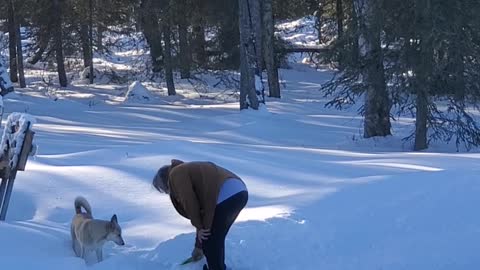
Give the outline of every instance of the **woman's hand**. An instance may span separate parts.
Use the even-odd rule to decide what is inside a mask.
[[[207,240],[210,235],[210,230],[208,229],[200,229],[198,230],[197,231],[197,238],[200,243],[204,242],[203,241],[203,240]]]

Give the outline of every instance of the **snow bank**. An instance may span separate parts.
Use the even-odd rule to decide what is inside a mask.
[[[150,103],[154,100],[154,96],[141,82],[137,81],[134,81],[128,88],[128,90],[125,97],[125,103]]]
[[[424,173],[398,177],[390,177],[337,191],[287,217],[272,218],[263,221],[240,221],[234,224],[226,242],[226,263],[233,270],[254,270],[258,269],[273,270],[319,269],[342,270],[375,269],[401,270],[406,269],[423,270],[476,269],[480,264],[477,251],[480,247],[479,230],[480,218],[471,212],[480,202],[480,182],[454,171],[448,172]],[[194,233],[184,233],[162,242],[151,250],[132,245],[128,227],[124,235],[127,246],[119,247],[109,243],[105,247],[105,261],[90,267],[74,255],[70,245],[68,224],[40,223],[28,221],[0,225],[0,238],[4,244],[0,246],[3,266],[7,269],[84,269],[117,270],[130,269],[199,270],[205,260],[185,266],[179,265],[189,254],[193,245]],[[254,209],[255,201],[252,197],[249,207]],[[29,256],[29,260],[24,259],[25,254]],[[131,212],[132,217],[139,214]]]
[[[89,80],[90,76],[90,67],[86,67],[81,71],[79,75],[81,80]],[[101,74],[98,70],[94,68],[94,80],[98,80],[99,79]]]

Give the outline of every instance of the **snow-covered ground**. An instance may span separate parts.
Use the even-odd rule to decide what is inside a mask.
[[[293,45],[304,46],[312,46],[319,45],[318,38],[318,33],[316,28],[315,30],[315,19],[313,16],[309,16],[295,20],[288,20],[277,24],[275,34],[280,37],[287,42]]]
[[[410,153],[407,146],[402,146],[400,134],[380,141],[358,139],[361,129],[361,120],[354,112],[325,109],[317,85],[329,78],[329,74],[305,68],[301,70],[281,70],[286,86],[281,100],[268,100],[267,108],[259,112],[239,112],[237,103],[203,102],[199,105],[187,100],[154,104],[100,103],[93,105],[79,101],[78,97],[93,90],[74,87],[76,94],[71,99],[66,95],[56,101],[26,90],[10,95],[5,101],[7,112],[28,112],[37,118],[35,142],[39,145],[37,156],[29,161],[26,171],[18,174],[7,222],[0,224],[0,250],[2,266],[11,269],[87,269],[86,263],[74,256],[69,239],[69,223],[73,213],[73,198],[81,194],[90,200],[96,217],[106,219],[116,212],[123,229],[126,247],[119,247],[109,244],[105,246],[106,261],[90,267],[96,269],[201,269],[201,263],[183,267],[178,265],[190,253],[194,237],[193,228],[175,212],[167,197],[151,188],[150,183],[155,171],[172,158],[188,160],[211,160],[231,169],[245,179],[250,191],[250,201],[229,235],[227,242],[227,264],[234,269],[472,269],[480,266],[480,260],[476,253],[480,244],[480,219],[475,210],[480,201],[479,163],[480,153],[455,153],[449,148],[435,145],[439,152]],[[409,129],[413,126],[406,121],[395,125],[396,130]]]
[[[211,160],[230,169],[246,180],[251,199],[228,235],[226,246],[226,263],[233,270],[316,269],[341,270],[378,269],[399,270],[478,269],[480,265],[480,218],[476,206],[480,205],[479,152],[457,153],[455,147],[436,143],[426,152],[410,152],[411,145],[400,140],[413,129],[412,119],[404,118],[394,123],[394,137],[366,140],[361,138],[362,120],[356,113],[356,108],[345,111],[324,108],[325,101],[318,89],[332,75],[327,71],[318,71],[304,65],[294,64],[291,69],[280,71],[284,87],[281,100],[267,99],[267,106],[260,111],[238,111],[238,105],[231,93],[209,87],[209,93],[203,93],[184,80],[176,82],[180,97],[167,97],[161,83],[142,82],[153,97],[146,102],[124,101],[130,82],[123,84],[97,84],[92,87],[79,83],[64,89],[40,82],[38,71],[28,70],[30,88],[6,96],[4,117],[13,112],[27,112],[35,117],[37,155],[29,160],[25,172],[18,173],[6,222],[0,222],[0,264],[3,269],[143,269],[201,269],[204,262],[183,266],[178,265],[190,254],[194,240],[194,231],[189,222],[177,214],[166,196],[155,191],[150,184],[157,169],[174,158],[186,160]],[[117,213],[127,246],[120,247],[108,242],[104,250],[105,261],[88,266],[73,254],[69,237],[70,221],[74,213],[73,200],[78,194],[86,197],[92,205],[95,218],[107,219]],[[213,78],[204,75],[208,87]]]

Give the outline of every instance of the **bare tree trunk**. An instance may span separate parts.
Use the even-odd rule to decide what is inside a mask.
[[[263,45],[263,28],[264,28],[262,20],[262,9],[263,11],[261,0],[247,0],[251,11],[249,17],[254,31],[253,34],[255,39],[254,42],[254,47],[256,55],[256,69],[255,74],[259,75],[263,72],[264,68]]]
[[[192,42],[192,46],[194,59],[200,66],[204,66],[207,62],[206,51],[205,28],[203,24],[203,20],[201,19],[196,19],[194,25],[193,24]]]
[[[17,65],[19,76],[19,82],[20,88],[25,88],[26,86],[25,76],[24,72],[23,53],[22,45],[21,40],[21,32],[19,19],[14,19],[14,23],[16,31],[16,36],[15,34],[17,49],[16,48],[17,56]],[[14,8],[14,15],[15,13],[15,6]]]
[[[188,33],[186,25],[185,25],[180,26],[179,24],[179,36],[180,58],[180,63],[181,61],[180,69],[181,77],[182,79],[186,79],[190,78],[191,74],[190,73],[191,57],[188,42]]]
[[[103,40],[104,33],[106,29],[104,28],[106,27],[101,24],[103,23],[98,23],[97,28],[97,42],[96,40],[97,45],[97,49],[99,52],[103,52],[104,51]]]
[[[159,12],[154,2],[152,2],[156,0],[142,0],[140,7],[141,26],[145,37],[150,48],[150,55],[152,60],[153,66],[153,71],[157,72],[161,71],[163,64],[162,34],[160,28],[158,14]]]
[[[194,1],[193,8],[198,11],[194,14],[196,14],[192,19],[192,39],[190,43],[193,55],[193,60],[201,66],[205,66],[207,63],[206,47],[205,30],[205,19],[199,14],[203,14],[204,8],[202,1]]]
[[[225,52],[224,57],[222,57],[222,63],[227,69],[238,68],[240,64],[240,59],[238,46],[240,37],[238,23],[238,7],[234,6],[229,8],[220,18],[220,27],[218,35],[220,46],[221,51]]]
[[[357,10],[356,10],[354,1],[357,1],[355,0],[351,0],[352,9],[351,7],[350,12],[351,10],[350,18],[351,16],[350,23],[350,27],[352,30],[353,36],[351,41],[352,45],[351,55],[353,63],[357,64],[359,60],[359,46],[358,42],[359,38],[359,34],[358,32],[359,28],[358,23],[359,23],[358,19]]]
[[[272,5],[272,0],[264,0],[263,5],[263,11],[264,33],[264,57],[268,76],[269,94],[270,97],[280,98],[280,88],[278,72],[278,67],[275,61],[275,56],[274,33],[274,25]]]
[[[59,83],[61,87],[66,87],[68,84],[65,68],[64,62],[63,47],[62,21],[62,10],[60,0],[52,0],[52,13],[50,14],[55,14],[54,19],[52,32],[53,36],[56,56],[57,66],[57,70],[59,77]]]
[[[463,26],[467,23],[464,22],[464,17],[460,15],[456,15],[451,23],[453,25],[455,33],[454,34],[455,36],[452,40],[453,44],[449,48],[449,59],[451,56],[451,65],[453,69],[453,76],[454,96],[456,103],[462,107],[464,107],[465,101],[466,84],[465,79],[465,59],[464,61],[465,53],[461,48],[462,40],[466,39],[465,35],[465,31],[462,31]],[[455,1],[457,10],[464,10],[464,6],[461,1]]]
[[[91,64],[91,59],[89,41],[89,26],[83,21],[81,22],[80,23],[80,40],[82,48],[83,61],[84,65],[85,68],[90,66]]]
[[[427,138],[428,134],[428,116],[429,112],[428,108],[430,87],[431,83],[430,78],[433,68],[433,38],[430,30],[432,26],[432,17],[431,4],[430,0],[420,0],[418,3],[417,12],[419,12],[417,20],[423,23],[419,34],[420,42],[420,49],[418,53],[418,59],[414,71],[416,76],[414,84],[416,93],[416,121],[414,149],[416,151],[424,150],[428,148],[428,142]]]
[[[419,151],[428,148],[427,134],[428,130],[427,126],[428,116],[428,101],[426,91],[425,89],[418,89],[416,97],[416,114],[415,131],[415,135],[414,150]],[[417,87],[423,87],[419,84],[417,84]]]
[[[18,82],[17,58],[17,52],[16,50],[17,48],[15,20],[15,16],[13,2],[12,0],[11,0],[9,1],[8,2],[8,21],[9,43],[9,54],[10,76],[10,80],[13,82]]]
[[[96,46],[98,52],[102,52],[104,51],[104,47],[103,42],[104,32],[108,30],[105,25],[105,21],[100,18],[96,20],[96,27],[97,33],[95,42]],[[94,6],[97,16],[108,12],[109,7],[109,3],[105,0],[95,1],[95,6]],[[135,18],[135,23],[137,23],[137,18]],[[136,1],[137,3],[141,1]]]
[[[323,40],[322,31],[322,26],[323,22],[322,18],[324,11],[323,0],[319,0],[318,2],[317,9],[315,12],[315,16],[316,20],[315,23],[315,27],[317,30],[318,40],[319,44],[321,44]]]
[[[247,109],[250,107],[256,110],[259,108],[259,104],[255,89],[254,73],[255,69],[255,59],[256,55],[250,33],[253,31],[249,16],[250,13],[248,0],[239,0],[239,15],[240,45],[240,70],[241,74],[240,85],[240,110]]]
[[[465,65],[462,53],[463,52],[457,51],[455,55],[454,54],[455,60],[455,65],[456,69],[454,81],[455,80],[454,84],[455,86],[455,100],[458,104],[462,104],[462,108],[465,101],[465,89],[466,87],[464,71],[465,73]]]
[[[343,0],[336,0],[336,6],[337,26],[337,40],[339,40],[342,47],[339,51],[338,56],[338,64],[340,69],[343,69],[345,58],[345,54],[343,48],[344,43],[343,39],[344,35],[343,36],[344,31],[343,20],[344,22],[344,17]],[[367,3],[370,0],[366,0]]]
[[[39,61],[42,59],[43,55],[47,48],[50,42],[51,36],[51,32],[47,30],[50,29],[50,24],[46,25],[48,26],[40,25],[40,29],[38,31],[43,34],[38,35],[37,33],[37,50],[29,61],[30,64],[35,65]]]
[[[89,59],[90,65],[89,80],[90,84],[94,84],[94,77],[93,56],[93,26],[94,28],[93,21],[94,5],[93,0],[89,0],[89,51],[90,61]]]
[[[338,37],[339,39],[343,37],[344,27],[343,28],[344,15],[343,4],[343,0],[336,0],[336,4],[337,22],[337,29]]]
[[[180,53],[179,58],[180,56],[180,70],[181,78],[184,79],[190,78],[191,60],[191,56],[188,41],[188,24],[187,20],[185,16],[179,16],[178,21],[179,43]],[[178,2],[180,6],[179,10],[187,10],[186,0],[182,0]]]
[[[165,48],[164,52],[165,60],[165,75],[167,86],[168,91],[168,95],[176,95],[176,94],[173,75],[173,66],[171,52],[171,32],[170,28],[171,26],[169,22],[165,22],[163,26],[163,33]]]
[[[355,3],[359,20],[360,34],[359,39],[360,55],[366,63],[362,75],[364,83],[366,86],[365,101],[364,110],[365,108],[364,125],[364,137],[368,138],[376,136],[384,136],[391,135],[390,110],[391,107],[386,87],[383,62],[383,55],[381,50],[380,37],[380,33],[381,29],[379,25],[375,20],[379,15],[379,7],[376,6],[374,0],[356,0]]]

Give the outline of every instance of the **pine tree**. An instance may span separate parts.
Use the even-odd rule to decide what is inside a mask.
[[[22,47],[21,26],[20,21],[20,7],[22,3],[21,1],[17,1],[15,6],[15,4],[12,0],[10,0],[14,10],[13,12],[15,16],[14,22],[15,32],[15,36],[16,50],[17,56],[16,58],[17,62],[18,76],[20,88],[25,88],[26,86],[25,76],[24,71],[23,48]]]
[[[9,53],[10,75],[10,79],[13,83],[18,81],[17,58],[17,36],[16,38],[17,33],[16,29],[15,20],[14,6],[13,1],[9,0],[7,4],[8,4],[8,21],[9,43]]]
[[[263,22],[264,26],[263,31],[263,40],[264,44],[263,48],[264,56],[264,60],[266,64],[267,74],[268,76],[269,94],[270,97],[281,98],[278,70],[278,66],[275,60],[275,48],[274,25],[273,10],[272,4],[272,0],[263,0]]]
[[[62,1],[64,0],[51,0],[51,14],[57,14],[51,19],[53,20],[52,25],[52,33],[54,41],[54,46],[57,64],[57,70],[59,78],[59,83],[61,87],[66,87],[68,83],[66,73],[64,62],[63,42],[62,23]]]
[[[387,92],[384,71],[384,60],[381,45],[381,20],[378,19],[382,16],[381,7],[379,1],[373,0],[358,0],[354,2],[356,11],[359,16],[359,25],[360,33],[358,41],[358,46],[364,66],[361,74],[364,81],[365,93],[364,118],[364,137],[368,138],[376,136],[385,136],[391,134],[390,111],[390,103]]]
[[[191,54],[188,39],[189,39],[188,28],[188,24],[187,15],[182,13],[188,12],[187,4],[187,0],[178,0],[176,6],[176,12],[179,16],[176,16],[177,20],[179,41],[179,46],[180,70],[181,78],[184,79],[190,78],[191,64]]]
[[[150,47],[150,55],[152,60],[154,72],[159,72],[163,65],[163,47],[161,42],[162,40],[162,34],[159,23],[159,19],[158,15],[160,12],[158,4],[153,0],[142,0],[140,6],[140,18],[142,30],[147,42]]]
[[[252,14],[250,2],[259,0],[239,0],[239,10],[240,46],[240,70],[241,74],[240,85],[240,110],[251,108],[255,110],[259,109],[259,104],[255,89],[255,85],[254,76],[256,68],[255,59],[256,59],[256,55],[254,43],[254,37],[250,34],[254,31],[249,14]]]

